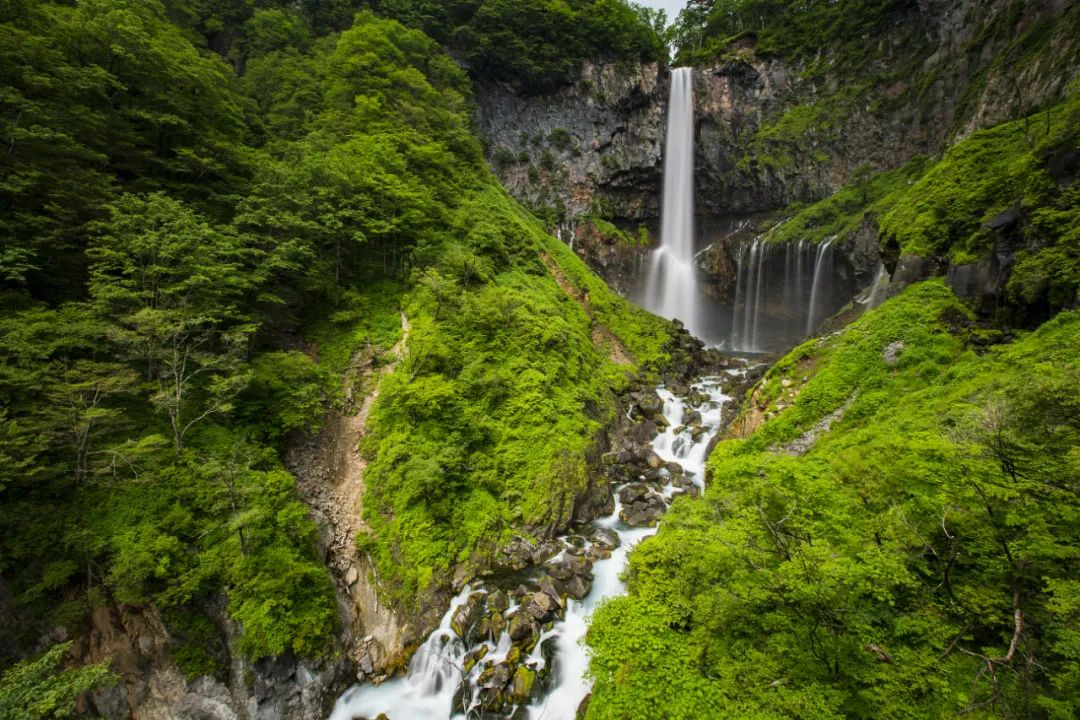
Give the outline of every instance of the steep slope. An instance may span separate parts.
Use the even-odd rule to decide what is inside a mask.
[[[450,590],[487,568],[510,537],[555,532],[592,502],[588,463],[629,375],[664,362],[673,328],[618,299],[501,190],[486,167],[467,115],[469,80],[433,39],[364,12],[344,32],[312,40],[318,29],[289,8],[261,10],[249,19],[205,17],[208,33],[239,53],[231,66],[204,48],[172,2],[22,3],[2,19],[4,70],[2,205],[0,379],[0,588],[3,664],[68,639],[73,663],[114,663],[121,676],[83,699],[85,708],[109,717],[317,718],[346,684],[393,670],[439,615]],[[566,296],[555,274],[588,291],[587,305]],[[111,679],[96,666],[65,689]],[[36,665],[16,665],[11,678],[54,666],[52,654]],[[0,704],[14,697],[5,673]],[[243,43],[227,40],[241,23]]]
[[[704,499],[679,501],[656,536],[631,556],[631,597],[613,601],[599,612],[589,636],[596,686],[588,717],[807,717],[1071,717],[1077,712],[1075,632],[1077,587],[1071,570],[1077,559],[1077,427],[1073,399],[1080,368],[1080,316],[1070,311],[1008,344],[987,346],[1005,337],[979,329],[940,280],[915,285],[840,333],[802,345],[774,366],[743,408],[758,421],[742,426],[745,437],[723,441],[710,459],[710,484]]]

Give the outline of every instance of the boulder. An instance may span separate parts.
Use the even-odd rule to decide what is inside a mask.
[[[613,550],[620,545],[620,541],[618,535],[615,531],[608,528],[597,528],[591,538],[594,545],[609,551]]]
[[[527,644],[539,635],[539,626],[526,612],[520,611],[511,616],[509,628],[510,639],[516,643]]]
[[[464,639],[477,617],[479,613],[481,605],[481,601],[484,597],[482,593],[474,593],[469,597],[467,601],[458,607],[451,619],[451,627],[458,636]]]
[[[536,676],[535,671],[525,666],[519,666],[515,672],[511,681],[510,694],[511,701],[518,704],[526,703],[530,699]]]
[[[564,607],[563,597],[564,591],[560,583],[547,575],[543,575],[538,583],[539,589],[553,599],[560,607]]]
[[[528,597],[522,605],[520,612],[529,616],[539,623],[544,623],[554,617],[559,608],[559,604],[557,600],[546,593],[542,591],[537,591]]]
[[[502,590],[496,590],[488,594],[487,599],[487,608],[496,612],[503,612],[509,608],[509,601],[506,593]]]

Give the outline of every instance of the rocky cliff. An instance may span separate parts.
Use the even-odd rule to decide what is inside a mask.
[[[707,221],[711,218],[749,217],[758,219],[757,232],[786,217],[785,208],[823,199],[857,178],[902,165],[920,154],[934,156],[976,131],[1031,113],[1059,99],[1080,73],[1080,6],[1071,0],[921,0],[904,4],[893,14],[889,31],[876,38],[862,38],[866,53],[855,65],[841,61],[836,50],[824,46],[816,57],[787,58],[758,51],[754,35],[744,35],[712,63],[697,67],[697,138],[696,179],[700,245],[713,247],[703,266],[713,274],[712,294],[732,301],[738,248],[756,233],[739,224]],[[589,222],[595,214],[622,226],[640,223],[655,229],[661,202],[662,153],[669,71],[655,65],[588,65],[577,82],[554,96],[521,98],[500,86],[478,88],[476,122],[487,142],[490,162],[509,192],[535,209],[547,212],[567,242],[573,236],[576,250],[617,287],[629,285],[642,249],[621,244]],[[873,278],[880,259],[873,228],[863,228],[860,235],[841,239],[851,271],[864,286]]]

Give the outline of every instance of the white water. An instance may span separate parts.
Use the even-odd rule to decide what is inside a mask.
[[[807,318],[806,335],[811,336],[821,320],[820,296],[823,290],[823,283],[828,273],[824,272],[826,265],[825,261],[829,254],[832,242],[825,242],[818,248]]]
[[[643,302],[647,309],[658,315],[671,319],[679,319],[692,334],[701,337],[708,336],[708,328],[702,326],[699,310],[701,299],[694,249],[694,111],[693,69],[677,68],[672,71],[665,153],[661,243],[650,255]]]
[[[880,263],[874,279],[871,285],[865,292],[861,298],[857,298],[857,301],[865,305],[868,310],[874,309],[882,304],[886,298],[891,280],[884,263]]]
[[[509,635],[504,631],[497,643],[488,641],[472,646],[488,645],[489,653],[470,673],[464,673],[463,664],[467,649],[450,627],[453,613],[475,590],[467,588],[455,598],[440,625],[413,657],[407,675],[378,686],[356,686],[338,700],[330,720],[352,720],[357,717],[373,718],[383,712],[392,720],[463,720],[480,715],[478,704],[465,694],[467,708],[453,706],[454,699],[463,682],[474,684],[487,661],[498,662],[506,658],[511,646]],[[589,593],[582,601],[569,600],[564,619],[545,631],[526,662],[539,670],[544,664],[540,649],[548,638],[554,638],[555,652],[553,660],[555,678],[550,689],[526,709],[529,720],[573,720],[582,701],[592,688],[586,677],[590,655],[583,643],[592,611],[603,601],[626,591],[620,576],[631,548],[657,532],[657,528],[629,527],[619,517],[622,507],[617,494],[615,512],[594,524],[616,531],[621,543],[607,559],[597,560],[593,567],[594,580]],[[666,462],[676,462],[699,489],[703,489],[708,445],[721,427],[723,405],[731,399],[723,393],[721,378],[704,378],[692,387],[709,398],[698,409],[704,431],[695,443],[691,427],[681,427],[686,401],[661,387],[658,391],[669,426],[653,438],[653,450]],[[669,484],[661,493],[670,498],[674,488]],[[505,615],[512,616],[513,606]]]
[[[374,718],[382,712],[392,712],[391,720],[444,720],[452,716],[452,702],[464,676],[463,662],[467,649],[451,628],[452,613],[474,592],[467,586],[452,602],[439,627],[416,652],[410,662],[407,675],[378,686],[355,686],[338,699],[330,720],[351,720],[356,717]]]

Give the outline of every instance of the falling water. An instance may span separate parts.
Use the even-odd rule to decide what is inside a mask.
[[[676,68],[672,74],[665,156],[661,244],[650,256],[645,292],[644,303],[647,309],[669,319],[679,319],[694,335],[703,336],[707,329],[700,325],[698,308],[701,298],[694,251],[694,119],[693,72],[691,68]]]
[[[830,252],[831,242],[825,242],[819,246],[814,267],[814,273],[807,317],[806,335],[812,335],[821,319],[821,311],[820,307],[821,299],[824,289],[823,285],[829,274],[824,270],[831,269],[826,260]]]
[[[330,720],[373,718],[384,713],[392,720],[462,720],[503,715],[486,713],[482,702],[483,670],[510,658],[514,646],[505,630],[496,638],[486,636],[468,647],[452,628],[452,620],[459,606],[477,593],[487,594],[486,590],[465,588],[452,602],[439,627],[415,653],[406,675],[379,686],[357,686],[346,692],[337,702]],[[564,617],[543,631],[533,650],[518,661],[538,672],[548,665],[543,648],[552,645],[551,680],[542,684],[529,703],[512,708],[504,714],[530,720],[574,720],[581,703],[592,687],[586,675],[590,656],[583,642],[592,612],[604,600],[626,592],[622,576],[628,554],[636,544],[658,532],[656,527],[630,527],[620,519],[622,504],[616,492],[616,506],[610,515],[596,521],[595,525],[615,532],[620,542],[608,558],[594,562],[592,587],[582,600],[567,599]],[[723,425],[723,407],[730,399],[722,388],[728,377],[706,377],[692,386],[693,403],[662,387],[658,389],[667,423],[652,440],[653,451],[665,462],[678,463],[684,474],[699,490],[704,489],[705,465],[711,442]],[[668,475],[665,486],[656,493],[667,501],[676,494],[675,477]],[[681,424],[690,410],[700,413],[700,430]],[[482,661],[467,669],[466,654],[483,650]],[[513,604],[503,614],[509,621],[522,607]],[[570,538],[563,538],[565,553],[571,552]],[[728,370],[733,376],[742,371]]]
[[[797,243],[774,244],[759,237],[741,246],[736,255],[736,280],[730,347],[737,352],[756,353],[777,351],[812,333],[826,316],[835,310],[832,283],[836,280],[835,254],[831,241],[817,245],[804,240]],[[871,300],[870,291],[862,302],[880,303],[888,281],[882,279],[880,269],[874,284],[875,292]]]
[[[860,301],[865,305],[868,310],[878,307],[886,298],[891,279],[884,264],[880,263],[872,284],[865,294],[865,300]]]

